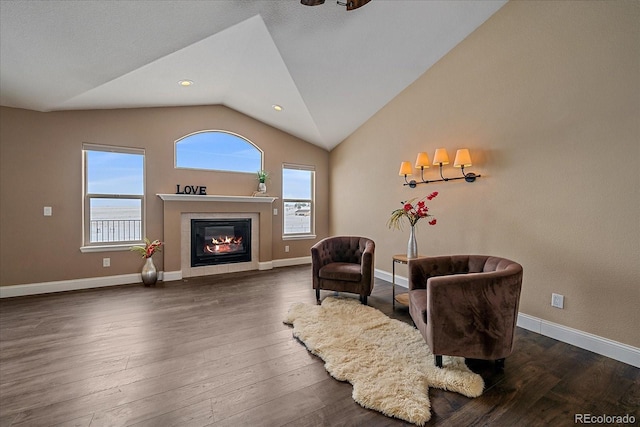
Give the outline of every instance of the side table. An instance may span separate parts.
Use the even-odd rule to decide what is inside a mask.
[[[392,263],[392,306],[394,310],[396,301],[401,304],[407,306],[409,305],[409,301],[408,292],[402,293],[396,296],[395,289],[396,284],[395,281],[395,269],[396,263],[401,264],[407,264],[409,260],[406,254],[397,254],[392,257],[393,262]],[[419,255],[415,259],[422,257],[423,256]]]

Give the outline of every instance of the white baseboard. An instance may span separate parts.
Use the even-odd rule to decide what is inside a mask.
[[[183,275],[181,270],[177,270],[177,271],[164,272],[162,280],[165,281],[170,281],[181,280],[183,279]]]
[[[0,286],[0,298],[14,297],[41,294],[95,288],[137,283],[142,283],[141,273],[131,274],[81,279],[77,279],[27,284],[4,286]],[[159,279],[162,280],[164,274],[159,271]]]
[[[305,256],[307,257],[288,258],[276,260],[273,260],[273,267],[280,267],[293,266],[298,265],[311,264],[311,256]]]
[[[374,274],[375,277],[393,284],[393,277],[392,273],[383,270],[375,269]],[[396,286],[404,287],[408,289],[408,280],[406,277],[400,276],[397,273],[395,277],[395,282]]]
[[[269,270],[273,269],[273,263],[272,261],[268,261],[266,262],[258,262],[258,270],[262,271],[263,270]]]
[[[528,330],[557,340],[628,364],[636,367],[640,367],[640,349],[635,347],[611,340],[582,331],[551,322],[519,312],[517,326],[521,327]],[[392,274],[386,271],[375,269],[375,277],[388,282],[392,283]],[[401,287],[408,288],[408,278],[396,275],[396,285]]]
[[[635,347],[611,340],[585,332],[522,313],[519,313],[518,317],[517,326],[557,340],[631,365],[640,368],[640,349]]]

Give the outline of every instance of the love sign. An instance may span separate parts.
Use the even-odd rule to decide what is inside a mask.
[[[206,186],[197,186],[189,185],[185,186],[182,190],[180,184],[176,184],[176,194],[183,194],[206,195]]]

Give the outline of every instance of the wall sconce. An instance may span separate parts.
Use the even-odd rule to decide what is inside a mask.
[[[413,175],[413,170],[410,162],[404,160],[401,164],[399,175],[404,176],[405,182],[403,185],[407,185],[411,188],[415,188],[419,184],[424,184],[436,182],[445,182],[454,180],[465,179],[466,182],[473,182],[481,176],[471,172],[465,173],[463,168],[472,166],[470,154],[468,149],[461,149],[457,150],[453,166],[461,168],[462,176],[451,178],[444,178],[442,171],[443,166],[449,164],[449,157],[445,148],[437,148],[434,155],[433,165],[439,165],[440,175],[441,179],[431,180],[424,180],[424,169],[429,168],[430,164],[427,153],[422,152],[418,153],[415,165],[415,168],[420,170],[421,181],[418,182],[415,180],[408,181],[406,176]]]

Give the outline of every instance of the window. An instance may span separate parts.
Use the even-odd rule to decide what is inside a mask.
[[[83,144],[84,166],[84,246],[122,244],[142,241],[144,234],[144,150],[128,148]]]
[[[315,172],[313,167],[308,166],[285,164],[283,168],[282,183],[283,181],[283,208],[284,212],[283,219],[283,230],[284,237],[314,237],[314,184]]]
[[[176,168],[186,168],[225,171],[255,173],[262,168],[262,151],[246,139],[230,132],[220,131],[204,131],[188,135],[176,141],[175,146],[175,152]]]

